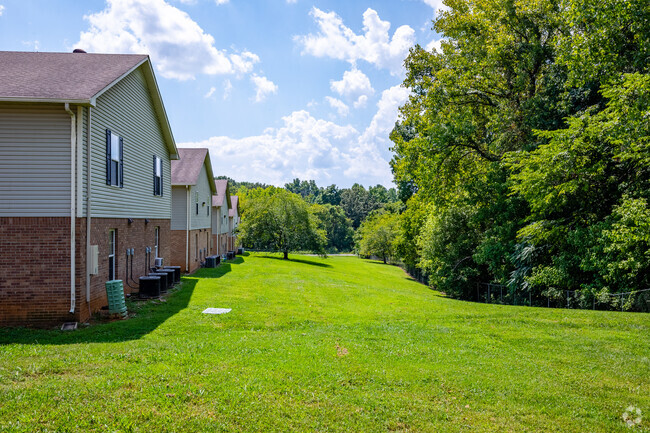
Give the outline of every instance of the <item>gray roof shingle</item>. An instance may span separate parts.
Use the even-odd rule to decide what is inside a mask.
[[[0,99],[19,99],[45,101],[88,101],[125,74],[148,59],[148,55],[124,54],[64,53],[15,52],[0,51]]]
[[[207,157],[208,151],[206,148],[179,148],[178,150],[180,159],[171,161],[172,185],[196,185],[198,181],[199,175]]]

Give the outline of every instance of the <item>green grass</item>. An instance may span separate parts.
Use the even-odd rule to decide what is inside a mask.
[[[450,300],[409,279],[399,268],[353,258],[292,256],[289,262],[261,254],[247,256],[217,269],[206,269],[184,279],[183,288],[167,297],[164,303],[129,304],[136,317],[65,333],[49,330],[0,329],[0,432],[98,432],[113,431],[156,432],[283,431],[360,432],[405,431],[418,432],[501,431],[613,432],[650,431],[650,316],[643,314],[545,309],[478,304]],[[644,418],[641,424],[630,430],[621,418],[629,405],[641,408]],[[213,316],[200,314],[207,307],[233,308],[230,314]]]

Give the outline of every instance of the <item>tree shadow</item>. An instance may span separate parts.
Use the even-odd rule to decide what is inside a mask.
[[[282,257],[270,256],[268,255],[258,256],[258,257],[264,259],[269,259],[282,261],[294,263],[299,263],[304,264],[321,267],[327,267],[331,269],[332,265],[325,263],[316,262],[306,259],[290,258],[286,260]]]
[[[233,265],[239,265],[245,262],[244,258],[241,256],[236,256],[236,258],[231,260],[225,261],[215,268],[201,268],[194,272],[191,276],[195,278],[204,278],[206,279],[219,278],[231,271]]]
[[[183,277],[181,285],[178,289],[174,289],[164,296],[165,302],[156,299],[145,301],[127,301],[127,308],[136,315],[125,320],[118,320],[107,322],[100,321],[74,331],[63,332],[57,329],[53,330],[25,328],[0,328],[0,346],[11,344],[38,344],[61,345],[85,343],[101,343],[122,342],[140,339],[154,330],[163,323],[188,306],[198,279],[191,277]]]

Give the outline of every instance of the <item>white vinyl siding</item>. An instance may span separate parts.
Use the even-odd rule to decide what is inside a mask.
[[[64,111],[63,104],[36,105],[0,103],[0,216],[6,217],[19,216],[39,217],[40,216],[65,217],[70,215],[70,176],[71,116]]]
[[[171,193],[156,197],[152,192],[152,155],[161,156],[163,163],[163,191],[170,191],[171,170],[168,150],[163,139],[159,122],[153,107],[143,74],[138,69],[123,79],[97,99],[97,106],[92,109],[91,127],[92,131],[92,216],[97,217],[151,218],[171,219]],[[123,188],[106,185],[106,128],[123,138]]]
[[[186,230],[187,218],[187,191],[185,186],[172,186],[172,207],[171,230]]]

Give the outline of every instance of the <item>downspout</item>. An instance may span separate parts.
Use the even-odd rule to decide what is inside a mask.
[[[190,209],[190,190],[189,185],[186,185],[187,207],[186,205],[187,210],[186,227],[186,272],[189,272],[189,240],[190,220],[191,216]]]
[[[91,159],[91,121],[92,107],[88,106],[87,125],[86,149],[87,157],[87,162],[86,199],[86,276],[85,274],[86,282],[85,281],[86,288],[86,298],[89,315],[90,318],[92,316],[90,295],[90,279],[91,281],[90,273],[90,269],[88,269],[88,256],[90,251],[91,241],[91,166],[92,168]]]
[[[71,153],[70,157],[71,161],[70,166],[71,172],[70,189],[70,219],[71,217],[70,226],[70,261],[71,265],[70,284],[70,313],[74,315],[76,304],[76,289],[75,285],[76,273],[76,234],[75,230],[76,220],[76,147],[76,115],[70,108],[69,102],[64,104],[65,111],[71,116]]]

